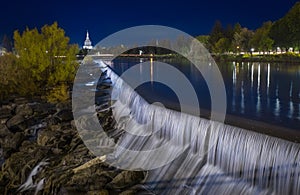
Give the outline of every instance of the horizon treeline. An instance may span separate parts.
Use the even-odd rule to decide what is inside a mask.
[[[281,48],[279,50],[288,51],[291,47],[293,51],[299,51],[300,47],[300,2],[297,2],[288,12],[285,16],[274,22],[270,21],[264,22],[261,27],[260,27],[255,30],[251,30],[246,27],[243,27],[238,23],[233,26],[229,24],[225,27],[221,24],[220,20],[216,21],[209,35],[201,35],[196,37],[199,41],[203,43],[212,53],[227,53],[232,52],[236,53],[241,51],[246,52],[256,51],[263,52],[267,52]]]

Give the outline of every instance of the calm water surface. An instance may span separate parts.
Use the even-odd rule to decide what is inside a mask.
[[[266,122],[271,124],[295,129],[300,131],[300,65],[295,65],[280,63],[250,63],[246,62],[242,63],[230,62],[217,64],[222,74],[225,85],[227,96],[227,113],[234,115],[241,116],[245,118]],[[170,64],[179,69],[187,77],[194,87],[198,96],[200,107],[204,109],[210,109],[211,104],[210,97],[206,83],[202,77],[200,72],[191,64],[184,60],[166,59],[161,61]],[[177,96],[168,86],[155,82],[150,82],[140,86],[136,89],[144,98],[150,102],[161,102],[167,107],[180,108],[173,105],[179,105]],[[150,59],[119,58],[114,60],[112,66],[115,71],[120,74],[132,66],[136,65],[140,66],[140,76],[143,76],[143,71],[151,73],[150,77],[155,80],[155,76],[159,69],[154,59],[151,63],[142,63]]]

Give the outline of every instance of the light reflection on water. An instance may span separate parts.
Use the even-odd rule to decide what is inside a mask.
[[[218,65],[223,77],[227,93],[227,113],[270,123],[295,129],[300,129],[300,65],[296,65],[272,63],[248,63],[228,62],[226,63],[219,63]],[[143,86],[137,90],[149,101],[154,101],[152,97],[164,96],[162,99],[154,100],[163,102],[165,101],[178,103],[176,98],[166,86],[160,86],[154,82],[156,72],[159,71],[159,67],[155,65],[155,60],[147,59],[115,59],[113,67],[119,74],[123,72],[131,66],[139,64],[141,73],[150,69],[151,84]],[[192,83],[198,95],[201,108],[210,108],[210,98],[207,86],[201,75],[194,66],[185,61],[165,59],[160,61],[173,65],[183,72]],[[145,61],[150,61],[150,67],[146,67]]]

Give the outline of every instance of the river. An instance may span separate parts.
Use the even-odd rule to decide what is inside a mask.
[[[296,65],[284,63],[234,62],[217,63],[225,84],[227,100],[227,114],[266,123],[273,125],[295,130],[300,130],[300,65]],[[178,59],[159,59],[159,61],[172,65],[182,72],[188,79],[193,86],[198,96],[200,108],[205,110],[209,110],[211,106],[210,95],[206,83],[201,74],[191,63],[186,60]],[[157,102],[161,102],[167,107],[175,109],[179,109],[179,103],[178,98],[174,92],[166,85],[156,82],[150,82],[142,84],[135,89],[150,103]],[[140,66],[140,76],[144,75],[142,71],[151,73],[150,77],[155,80],[155,76],[160,69],[159,65],[156,62],[157,59],[151,60],[151,63],[143,63],[151,59],[130,58],[116,58],[112,64],[112,68],[120,75],[129,68],[135,65]]]

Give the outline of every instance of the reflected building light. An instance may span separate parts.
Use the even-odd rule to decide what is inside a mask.
[[[150,58],[150,80],[153,85],[153,58]]]
[[[236,101],[235,103],[236,99],[235,101],[236,97],[236,66],[234,62],[234,65],[232,77],[233,82],[232,97],[232,110],[235,111],[236,109]]]
[[[274,112],[274,115],[278,117],[280,114],[280,102],[278,97],[277,96],[276,100]]]
[[[251,70],[251,88],[253,88],[253,78],[254,74],[253,76],[254,72],[254,65],[252,63]]]
[[[140,71],[140,75],[142,75],[143,69],[142,65],[143,61],[142,57],[141,59],[140,57],[140,63],[139,67]]]
[[[293,118],[294,110],[294,106],[292,101],[290,101],[289,104],[289,109],[288,118]]]
[[[233,85],[237,84],[236,83],[236,66],[234,66],[233,71],[233,77],[232,75]]]
[[[270,79],[270,64],[268,64],[267,75],[267,95],[269,95]]]
[[[289,93],[291,99],[292,96],[293,84],[293,83],[291,80]]]
[[[261,113],[261,99],[259,94],[258,93],[257,100],[256,109],[256,113],[257,113],[259,117]]]
[[[244,95],[244,81],[242,81],[241,84],[241,113],[244,113],[245,108]]]
[[[261,76],[260,72],[261,74],[260,63],[258,66],[258,76],[257,80],[258,84],[257,89],[258,94],[259,94],[260,82],[260,74]]]
[[[259,116],[260,114],[261,109],[261,105],[260,90],[260,79],[261,71],[260,67],[261,68],[260,64],[258,65],[258,69],[257,84],[258,82],[257,87],[257,98],[256,111]]]
[[[278,83],[276,86],[276,92],[275,90],[276,97],[276,101],[275,105],[274,114],[275,116],[279,116],[280,108],[280,103],[278,95]]]

